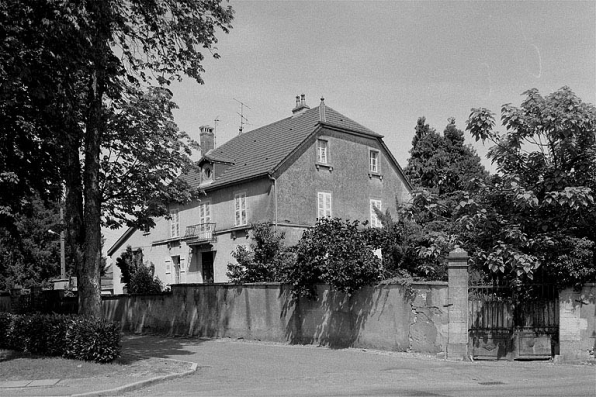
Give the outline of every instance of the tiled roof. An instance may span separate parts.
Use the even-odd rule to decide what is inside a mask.
[[[305,140],[315,131],[319,122],[319,108],[315,107],[299,115],[290,117],[237,136],[221,146],[209,152],[205,157],[212,160],[233,163],[220,175],[215,175],[215,179],[209,188],[225,185],[267,174],[275,169]],[[378,138],[383,137],[326,106],[325,111],[326,121],[324,125],[332,126],[357,132]],[[193,187],[198,187],[200,178],[194,171],[182,177]]]

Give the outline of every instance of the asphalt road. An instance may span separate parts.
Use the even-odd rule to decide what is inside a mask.
[[[125,396],[363,396],[596,396],[596,365],[564,365],[547,362],[453,362],[411,354],[352,349],[335,350],[310,346],[294,346],[223,339],[219,340],[204,340],[139,336],[125,341],[126,349],[137,353],[196,362],[200,367],[195,374],[131,392]]]

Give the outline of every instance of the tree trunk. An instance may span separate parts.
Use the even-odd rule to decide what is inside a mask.
[[[81,141],[78,137],[79,131],[73,129],[67,137],[65,154],[66,156],[65,183],[66,190],[65,199],[65,224],[66,224],[69,267],[74,270],[75,276],[79,277],[79,272],[83,259],[84,234],[83,223],[83,200],[82,171],[79,156]]]
[[[93,36],[93,61],[91,70],[87,103],[88,107],[85,136],[85,165],[83,177],[84,187],[84,231],[85,241],[83,249],[83,261],[79,273],[79,314],[94,317],[101,317],[101,280],[100,276],[101,254],[101,194],[99,181],[100,173],[100,161],[101,139],[106,127],[103,115],[103,97],[105,92],[107,80],[107,56],[109,52],[109,40],[110,34],[109,1],[93,1],[89,3],[96,26]]]

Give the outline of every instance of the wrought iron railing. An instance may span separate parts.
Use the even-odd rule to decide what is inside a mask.
[[[191,238],[195,240],[204,240],[209,241],[213,240],[214,236],[215,229],[216,223],[203,223],[201,224],[191,225],[186,227],[185,238]]]

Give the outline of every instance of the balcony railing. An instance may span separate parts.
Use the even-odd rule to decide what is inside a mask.
[[[201,224],[192,225],[186,227],[186,230],[184,238],[187,239],[191,239],[197,241],[203,240],[206,241],[212,241],[214,238],[214,234],[216,223],[203,223]]]

